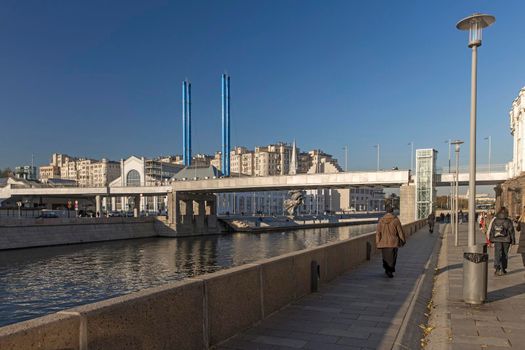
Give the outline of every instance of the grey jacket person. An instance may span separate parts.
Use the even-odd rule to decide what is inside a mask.
[[[515,235],[513,222],[507,216],[504,212],[499,212],[494,220],[490,224],[489,238],[490,242],[504,242],[508,243],[515,244]],[[503,227],[507,232],[507,234],[502,236],[496,236],[496,227]]]

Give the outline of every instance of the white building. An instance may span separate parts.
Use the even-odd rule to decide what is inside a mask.
[[[112,187],[141,186],[151,186],[167,184],[172,177],[183,168],[183,165],[164,162],[156,160],[149,160],[141,157],[132,156],[120,162],[120,175],[108,185]],[[155,211],[164,210],[167,206],[167,200],[166,196],[141,196],[139,209],[142,211]],[[107,198],[103,198],[102,204],[103,210],[120,211],[129,211],[132,206],[133,197],[112,197],[110,204]]]
[[[518,95],[512,104],[512,107],[509,113],[510,119],[510,127],[513,138],[513,161],[509,165],[509,173],[510,177],[516,177],[522,174],[525,170],[525,124],[524,126],[525,118],[525,87],[520,90]]]

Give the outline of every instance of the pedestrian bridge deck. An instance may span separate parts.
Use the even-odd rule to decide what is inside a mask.
[[[311,294],[288,306],[263,321],[258,325],[232,338],[218,347],[218,349],[373,349],[391,349],[397,343],[401,343],[403,336],[403,330],[408,328],[407,320],[412,308],[416,292],[421,284],[423,272],[429,269],[427,265],[437,241],[438,234],[429,235],[427,228],[423,228],[413,235],[399,252],[395,277],[391,279],[386,277],[382,268],[380,255],[375,256],[368,262],[341,276],[331,283],[322,286],[320,292]],[[421,331],[417,327],[408,331],[417,333],[415,341],[419,341]]]

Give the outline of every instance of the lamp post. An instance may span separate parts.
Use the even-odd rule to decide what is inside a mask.
[[[379,171],[379,167],[380,151],[380,144],[376,144],[378,145],[374,145],[374,148],[378,149],[377,150],[377,171]]]
[[[345,152],[345,172],[349,171],[348,170],[348,145],[345,145],[343,148]]]
[[[450,143],[455,145],[456,166],[454,180],[455,178],[454,191],[454,202],[453,200],[454,206],[453,210],[454,212],[453,216],[454,222],[454,230],[455,246],[458,246],[458,213],[459,207],[458,202],[459,204],[458,197],[458,187],[459,183],[458,179],[459,173],[459,159],[460,145],[464,143],[463,141],[457,140]]]
[[[445,143],[448,143],[448,171],[450,174],[451,170],[451,145],[452,143],[450,139],[448,140],[446,140]]]
[[[482,29],[489,26],[495,22],[495,17],[490,15],[480,14],[474,14],[458,22],[456,26],[459,30],[469,30],[469,46],[472,50],[471,83],[471,100],[470,123],[470,145],[469,178],[469,196],[468,201],[469,209],[468,232],[468,245],[472,246],[476,244],[475,233],[475,207],[476,187],[475,183],[476,179],[476,132],[477,76],[477,48],[481,46],[482,36]]]
[[[488,140],[488,172],[490,175],[491,171],[491,152],[492,154],[491,147],[491,136],[490,136],[483,138],[486,140]]]
[[[451,140],[449,139],[444,142],[447,143],[448,143],[448,172],[450,175],[451,169]],[[453,194],[453,185],[451,181],[450,185],[449,202],[449,210],[452,211],[452,206],[453,198],[452,200]]]
[[[469,193],[468,204],[469,208],[468,233],[468,245],[465,251],[463,263],[463,297],[465,302],[471,304],[481,304],[486,300],[487,294],[487,264],[488,256],[486,253],[486,246],[476,246],[475,225],[476,225],[475,214],[476,184],[476,132],[477,76],[477,48],[481,46],[482,38],[482,29],[489,26],[495,22],[495,17],[490,15],[476,13],[459,21],[456,25],[457,29],[469,31],[469,46],[472,50],[471,79],[471,99],[470,122],[470,149],[469,172]]]
[[[413,168],[414,152],[414,142],[412,141],[408,143],[410,144],[408,145],[411,145],[411,161],[410,169],[411,171],[415,170]]]

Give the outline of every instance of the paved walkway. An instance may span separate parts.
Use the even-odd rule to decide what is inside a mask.
[[[466,244],[467,230],[467,224],[460,225],[459,247],[454,247],[454,237],[448,224],[445,233],[439,260],[433,299],[435,305],[428,323],[436,329],[429,335],[427,349],[459,349],[463,350],[478,349],[525,349],[525,272],[520,255],[516,253],[516,246],[512,246],[509,262],[508,274],[503,276],[495,276],[493,268],[493,249],[489,249],[488,302],[479,306],[469,306],[462,302],[462,256],[463,248]],[[478,232],[478,240],[483,238]]]
[[[264,320],[258,325],[220,345],[217,349],[321,349],[325,350],[336,349],[392,349],[400,333],[417,285],[438,237],[437,233],[430,235],[426,229],[422,229],[410,238],[407,244],[399,251],[397,271],[393,279],[387,278],[382,269],[380,256],[375,256],[372,260],[341,276],[331,283],[323,286],[320,292],[305,297]],[[420,329],[413,329],[415,333]]]

